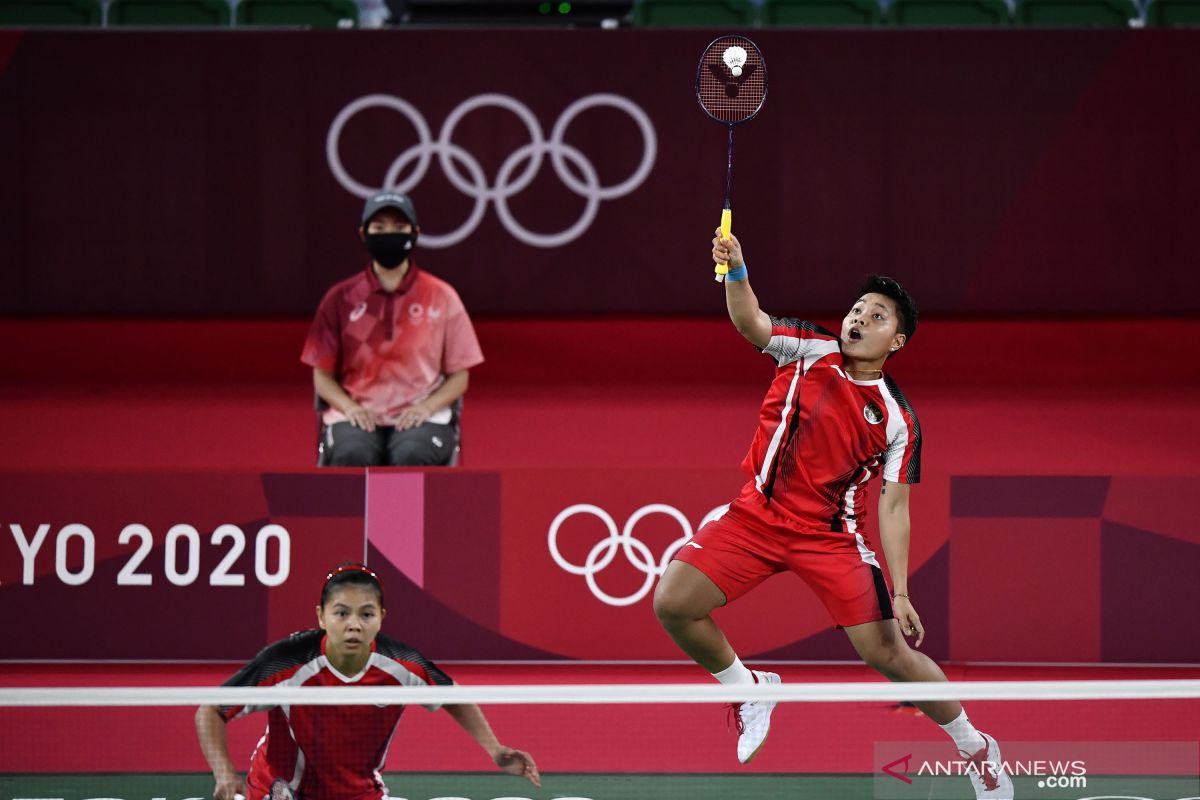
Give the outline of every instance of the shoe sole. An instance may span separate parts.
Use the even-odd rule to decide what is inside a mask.
[[[764,736],[763,740],[757,748],[743,761],[740,763],[749,764],[756,757],[763,748],[769,736],[769,730],[768,735]]]

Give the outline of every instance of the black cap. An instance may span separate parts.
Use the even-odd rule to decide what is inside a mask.
[[[384,190],[368,198],[365,205],[362,218],[362,224],[364,228],[372,217],[381,210],[385,208],[392,208],[397,210],[405,216],[414,227],[418,224],[414,206],[411,199],[408,195],[389,190]]]

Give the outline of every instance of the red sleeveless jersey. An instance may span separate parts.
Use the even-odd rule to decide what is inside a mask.
[[[750,477],[738,500],[741,507],[767,506],[804,529],[861,534],[868,515],[868,484],[881,473],[886,481],[911,484],[920,481],[921,430],[916,414],[894,382],[887,375],[875,380],[854,380],[845,372],[838,336],[823,328],[801,320],[771,317],[772,336],[763,352],[777,360],[776,374],[762,404],[756,433],[742,466]]]
[[[246,780],[249,800],[263,798],[276,778],[286,779],[299,797],[327,800],[380,800],[387,792],[381,776],[391,738],[405,706],[348,705],[344,706],[285,706],[221,707],[220,712],[227,721],[254,711],[268,711],[268,727],[253,754]],[[228,686],[344,686],[349,694],[355,686],[396,686],[449,685],[452,680],[418,652],[381,634],[375,640],[367,666],[356,676],[345,676],[333,669],[326,658],[324,631],[313,629],[295,634],[266,648],[224,684]]]

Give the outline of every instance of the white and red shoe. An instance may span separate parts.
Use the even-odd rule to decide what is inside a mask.
[[[738,759],[742,763],[749,763],[758,753],[764,744],[769,731],[771,714],[776,704],[774,701],[750,701],[732,705],[736,728],[739,735],[737,750]],[[778,674],[763,671],[751,670],[757,684],[780,684],[781,680]]]
[[[997,742],[990,736],[981,732],[985,745],[973,755],[960,751],[960,755],[968,762],[968,774],[975,792],[977,800],[1014,800],[1014,787],[1010,776],[1003,768],[1002,757]]]

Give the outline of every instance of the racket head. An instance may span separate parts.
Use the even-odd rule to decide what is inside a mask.
[[[740,35],[725,35],[713,40],[705,49],[700,59],[696,76],[696,97],[701,108],[713,120],[731,126],[746,122],[758,115],[766,98],[768,85],[766,64],[761,52],[752,40]],[[735,76],[725,60],[726,51],[732,48],[741,48],[747,54],[739,76]]]

